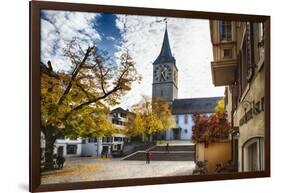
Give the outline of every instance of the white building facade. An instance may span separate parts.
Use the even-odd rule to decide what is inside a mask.
[[[110,136],[97,137],[93,138],[89,138],[81,139],[83,138],[71,139],[67,138],[57,139],[55,143],[54,154],[59,155],[66,157],[75,157],[80,156],[87,157],[98,156],[102,155],[109,156],[115,153],[121,152],[123,150],[124,146],[130,139],[124,134],[124,130],[127,123],[127,116],[130,112],[121,108],[117,108],[112,110],[110,115],[108,116],[108,120],[117,127],[119,131]]]
[[[165,136],[167,141],[168,140],[192,140],[192,129],[194,125],[194,123],[193,118],[194,114],[203,114],[209,116],[214,112],[217,102],[223,98],[221,97],[209,97],[207,98],[193,98],[179,99],[175,99],[172,104],[172,113],[175,118],[176,123],[176,127],[167,130]]]
[[[55,143],[54,152],[55,154],[64,156],[65,157],[70,157],[81,156],[82,154],[82,140],[81,138],[73,139],[65,138],[67,139],[57,139]]]
[[[176,128],[166,130],[166,139],[169,140],[191,140],[192,138],[192,133],[193,119],[193,115],[191,114],[184,114],[179,115],[175,115],[174,117],[176,121]]]

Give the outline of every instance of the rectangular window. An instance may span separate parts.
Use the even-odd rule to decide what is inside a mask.
[[[77,154],[77,145],[67,145],[67,154],[70,155]]]
[[[223,41],[232,41],[232,25],[230,21],[220,21],[219,24],[220,36],[220,40]]]
[[[223,49],[223,58],[230,59],[228,58],[232,58],[232,49],[230,48],[226,48],[228,49]]]
[[[95,138],[89,138],[88,141],[89,143],[93,143],[97,142],[97,138],[93,137]]]
[[[102,140],[102,142],[106,143],[111,142],[110,138],[111,140],[111,137],[103,137]]]
[[[118,124],[119,123],[118,119],[114,118],[113,120],[112,118],[112,123],[114,124]]]
[[[264,27],[263,23],[259,23],[258,26],[258,42],[259,56],[259,60],[264,59]],[[260,66],[262,64],[261,62]]]
[[[184,123],[187,124],[188,124],[188,115],[185,115],[184,119]]]
[[[253,35],[252,24],[249,22],[247,22],[246,25],[246,33],[242,43],[242,48],[239,55],[240,55],[240,61],[238,61],[240,66],[239,68],[240,72],[239,76],[240,80],[239,85],[241,90],[240,91],[239,96],[240,98],[247,87],[248,82],[250,82],[254,74],[254,66],[253,61],[254,63],[253,55],[254,57],[253,50]]]
[[[259,37],[258,41],[259,41],[258,45],[259,47],[263,47],[264,45],[264,27],[263,23],[259,23],[258,26],[258,39]]]
[[[122,113],[119,115],[123,118],[126,118],[128,116],[124,113]]]
[[[180,116],[176,115],[176,124],[180,123],[179,122],[179,117]]]
[[[122,137],[114,137],[114,141],[117,142],[122,142]]]

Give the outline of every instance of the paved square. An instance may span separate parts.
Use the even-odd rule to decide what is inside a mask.
[[[195,166],[194,161],[153,161],[152,160],[150,164],[146,164],[145,161],[121,161],[118,159],[106,159],[84,158],[68,158],[65,163],[65,166],[63,170],[59,170],[48,172],[42,173],[41,184],[60,183],[70,182],[89,181],[108,180],[117,179],[122,179],[156,177],[174,176],[191,175]]]

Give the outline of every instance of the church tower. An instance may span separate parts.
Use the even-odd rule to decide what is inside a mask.
[[[169,42],[167,27],[167,23],[166,27],[163,41],[161,50],[159,55],[156,59],[153,64],[153,75],[152,94],[152,98],[160,97],[165,98],[171,105],[173,101],[173,100],[177,98],[178,96],[178,70],[176,66],[176,61],[172,54]]]

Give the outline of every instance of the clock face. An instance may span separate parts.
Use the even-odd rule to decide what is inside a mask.
[[[169,66],[165,64],[160,64],[162,65],[157,66],[154,71],[154,76],[156,81],[164,82],[165,81],[169,80],[172,75],[172,71],[170,67]]]

